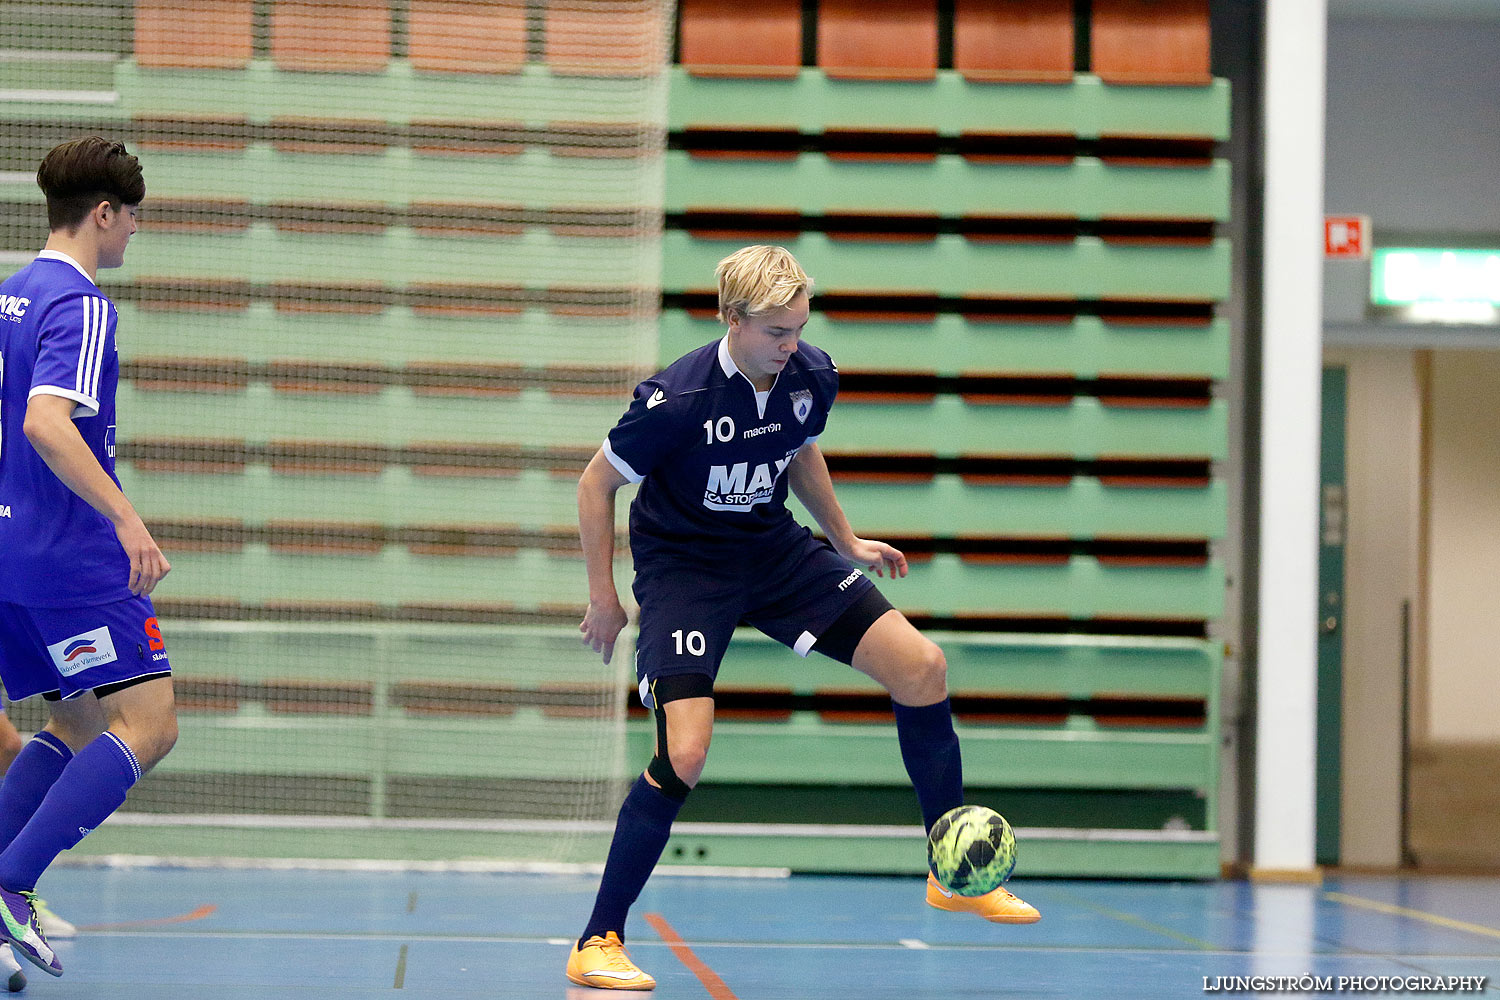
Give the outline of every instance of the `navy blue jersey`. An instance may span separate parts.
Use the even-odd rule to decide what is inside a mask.
[[[785,506],[788,484],[786,469],[799,449],[822,433],[838,387],[838,371],[826,352],[803,342],[766,393],[759,393],[731,360],[726,337],[689,353],[636,388],[633,402],[604,442],[604,455],[625,478],[641,485],[630,514],[631,547],[637,561],[666,554],[715,559],[764,542],[796,524]]]
[[[104,470],[114,479],[115,396],[118,374],[115,333],[118,312],[76,262],[55,251],[43,251],[34,262],[0,284],[0,601],[41,608],[88,606],[127,600],[133,596],[128,589],[129,563],[110,522],[70,489],[48,467],[21,431],[29,400],[40,393],[71,399],[76,427]]]

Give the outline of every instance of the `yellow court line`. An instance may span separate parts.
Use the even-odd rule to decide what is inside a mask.
[[[1500,939],[1500,929],[1454,919],[1401,906],[1330,891],[1323,894],[1324,898],[1337,902],[1422,921],[1443,927],[1494,938]]]
[[[1051,895],[1061,897],[1100,914],[1141,929],[1164,935],[1203,951],[1221,951],[1221,947],[1206,941],[1179,932],[1128,913],[1114,910],[1070,893],[1053,891]]]

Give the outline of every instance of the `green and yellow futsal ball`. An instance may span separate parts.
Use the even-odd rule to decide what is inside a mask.
[[[930,870],[941,885],[955,894],[968,897],[979,896],[994,890],[1008,879],[1016,865],[1017,849],[1013,830],[1003,816],[983,806],[968,805],[955,808],[942,815],[933,826],[928,836],[928,857]]]

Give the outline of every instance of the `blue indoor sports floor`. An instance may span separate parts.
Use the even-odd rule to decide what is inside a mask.
[[[1239,976],[1331,977],[1394,977],[1400,991],[1365,982],[1365,995],[1400,995],[1426,977],[1500,977],[1500,878],[1354,876],[1331,878],[1320,886],[1045,880],[1016,880],[1011,887],[1042,909],[1043,922],[1027,927],[999,926],[925,907],[921,879],[862,877],[723,878],[678,876],[653,878],[632,916],[626,942],[637,962],[659,980],[660,998],[863,998],[867,1000],[1204,996]],[[260,997],[365,997],[385,993],[427,998],[600,998],[605,992],[570,986],[561,974],[570,943],[590,909],[597,876],[333,871],[66,867],[50,870],[40,888],[54,909],[83,927],[77,939],[57,944],[66,973],[55,980],[28,966],[29,996],[154,1000]]]

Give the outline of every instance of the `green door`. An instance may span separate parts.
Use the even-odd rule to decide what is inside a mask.
[[[1317,694],[1316,858],[1318,864],[1335,865],[1340,860],[1341,777],[1342,647],[1345,523],[1345,455],[1347,370],[1342,367],[1326,367],[1322,373],[1319,575],[1319,628]]]

